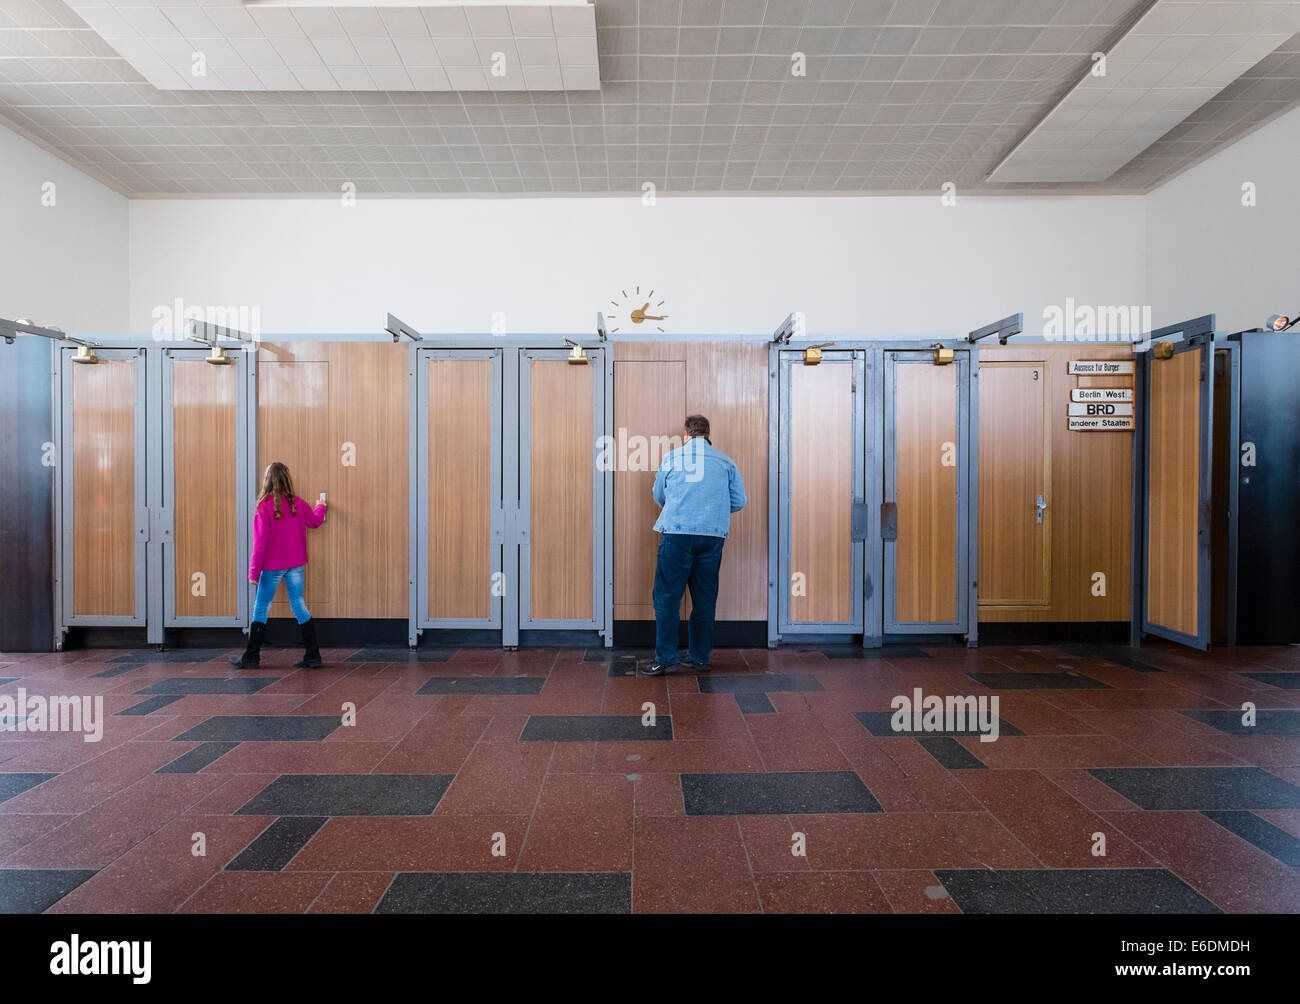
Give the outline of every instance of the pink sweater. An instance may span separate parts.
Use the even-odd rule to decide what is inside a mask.
[[[269,496],[257,506],[254,520],[252,552],[249,569],[249,579],[254,582],[258,580],[263,569],[277,570],[298,567],[307,563],[306,531],[320,526],[325,519],[326,507],[324,503],[312,508],[301,497],[295,497],[296,517],[287,499],[280,500],[280,519],[275,519],[274,511],[275,501],[274,496]]]

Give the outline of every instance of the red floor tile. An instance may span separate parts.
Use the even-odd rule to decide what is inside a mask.
[[[755,879],[764,913],[825,913],[836,914],[889,913],[893,912],[888,900],[869,872],[828,872],[758,874]]]
[[[336,874],[307,911],[311,913],[372,913],[393,880],[395,874],[384,872],[346,872]]]
[[[634,783],[616,775],[551,774],[545,780],[518,865],[518,871],[606,872],[630,870],[632,865],[633,810]]]
[[[746,860],[737,821],[729,817],[639,817],[635,824],[633,884],[633,911],[639,913],[754,913],[760,910],[753,878]]]

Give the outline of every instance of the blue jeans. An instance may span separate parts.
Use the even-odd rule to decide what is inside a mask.
[[[692,611],[688,625],[688,642],[691,660],[698,665],[707,665],[711,653],[721,558],[725,538],[705,535],[663,533],[659,545],[653,596],[656,618],[656,662],[664,666],[678,664],[677,647],[681,602],[684,591],[689,588],[692,601]]]
[[[252,621],[266,623],[270,607],[282,579],[285,584],[291,608],[298,623],[303,624],[312,618],[304,600],[305,565],[287,569],[265,569],[260,573]]]

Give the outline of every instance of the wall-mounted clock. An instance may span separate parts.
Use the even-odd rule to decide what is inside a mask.
[[[620,291],[622,300],[610,300],[611,305],[621,312],[608,314],[608,320],[618,324],[610,328],[611,333],[619,332],[621,326],[629,323],[639,326],[648,322],[653,323],[659,332],[665,332],[665,328],[656,323],[667,320],[667,314],[662,312],[665,300],[654,301],[655,292],[652,288],[648,293],[643,294],[638,285],[631,295],[625,290]]]

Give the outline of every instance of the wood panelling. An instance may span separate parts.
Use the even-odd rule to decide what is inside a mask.
[[[273,459],[289,465],[298,494],[312,504],[322,490],[328,494],[329,513],[323,526],[310,532],[306,600],[314,616],[361,618],[406,618],[408,614],[408,358],[406,346],[385,342],[264,342],[259,349],[258,404],[259,473]],[[271,616],[291,616],[286,600],[278,600]]]
[[[1051,436],[1048,421],[1048,381],[1045,359],[1013,362],[987,362],[980,368],[979,531],[979,603],[983,605],[1047,607],[1050,602],[1050,547],[1052,504],[1050,477]],[[1048,507],[1039,523],[1035,504],[1040,493]]]
[[[135,498],[135,359],[103,359],[95,365],[71,365],[72,399],[73,554],[74,616],[131,616],[135,614],[135,583],[136,505],[145,503]]]
[[[530,555],[529,606],[532,620],[593,618],[593,510],[594,438],[593,421],[594,367],[569,365],[565,360],[532,360],[525,377],[530,381]]]
[[[428,615],[432,618],[488,619],[492,613],[492,543],[491,539],[493,432],[493,365],[490,359],[442,359],[428,361]]]
[[[614,436],[675,437],[673,445],[679,445],[685,414],[698,412],[710,418],[712,444],[735,460],[746,486],[747,506],[731,517],[730,534],[723,554],[716,616],[718,620],[765,620],[767,607],[767,489],[768,405],[767,344],[759,342],[614,342]],[[654,613],[651,597],[659,536],[651,530],[659,512],[650,495],[655,465],[648,471],[618,469],[615,475],[615,620],[653,620]]]
[[[1078,377],[1068,374],[1069,360],[1132,360],[1131,346],[1120,344],[1012,344],[1005,346],[981,346],[979,461],[983,470],[987,453],[1011,448],[999,441],[1025,436],[1024,426],[1004,421],[986,422],[984,414],[989,407],[1001,410],[986,382],[985,367],[992,362],[1042,362],[1049,381],[1047,402],[1050,443],[1049,508],[1045,518],[1050,523],[1049,604],[1044,608],[980,605],[979,619],[986,622],[1042,621],[1047,622],[1126,621],[1130,620],[1130,551],[1132,499],[1132,432],[1069,432],[1067,416],[1071,387],[1133,387],[1132,376]],[[979,514],[981,567],[988,549],[1000,547],[996,536],[991,537],[983,504]],[[1093,579],[1097,572],[1105,576],[1104,595]],[[1031,447],[1027,444],[1014,448],[1028,453]],[[986,597],[981,575],[979,596]]]
[[[827,361],[815,366],[794,365],[790,367],[790,573],[802,576],[803,596],[787,582],[779,585],[790,590],[790,620],[799,623],[844,623],[853,620],[852,543],[851,534],[853,423],[853,364]]]
[[[686,411],[686,361],[623,361],[616,356],[614,367],[614,433],[616,442],[629,444],[626,461],[615,470],[614,582],[614,616],[616,620],[654,620],[652,595],[659,535],[652,530],[660,510],[651,496],[657,468],[666,448],[682,444],[682,424]],[[731,555],[724,555],[726,569]],[[639,455],[633,448],[644,445]]]
[[[711,444],[734,460],[744,482],[747,499],[745,509],[731,515],[728,539],[723,551],[716,619],[724,621],[762,621],[767,617],[768,453],[768,347],[766,342],[702,342],[686,344],[686,413],[705,415],[711,421]]]
[[[173,411],[173,536],[175,615],[185,617],[235,617],[238,613],[238,589],[246,579],[247,559],[238,552],[236,499],[238,470],[237,383],[239,372],[235,366],[212,366],[200,359],[178,359],[172,365]],[[202,595],[196,595],[195,574],[202,574]]]
[[[945,459],[957,460],[957,366],[907,363],[896,366],[895,424],[896,428],[896,482],[894,495],[898,506],[898,539],[895,547],[896,565],[895,618],[900,623],[944,623],[956,620],[957,500],[958,462],[944,463]]]
[[[1149,455],[1148,584],[1146,606],[1149,623],[1195,636],[1198,629],[1199,434],[1200,426],[1199,398],[1202,350],[1180,352],[1167,360],[1151,359],[1151,381]]]

